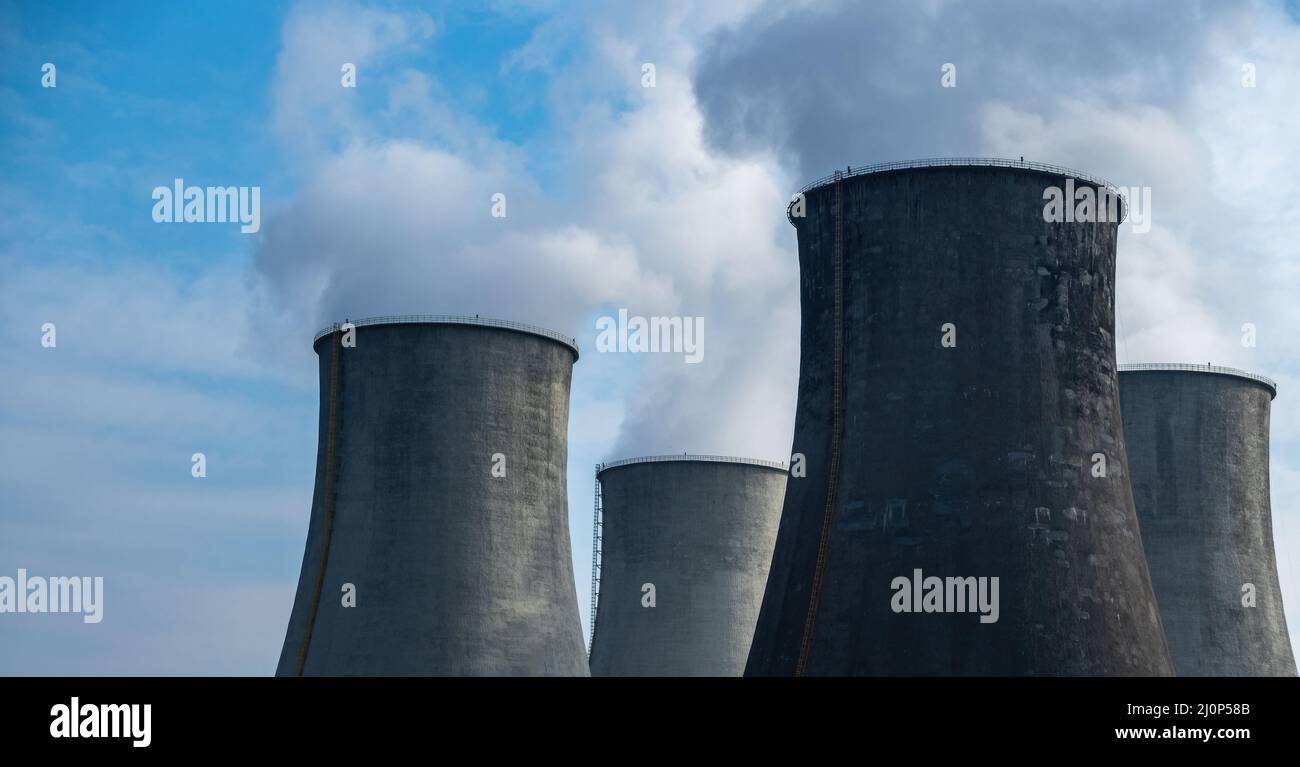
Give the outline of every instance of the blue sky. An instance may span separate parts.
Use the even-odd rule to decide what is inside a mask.
[[[797,261],[783,206],[793,189],[837,166],[929,156],[1006,155],[1059,163],[1156,191],[1152,233],[1120,236],[1120,361],[1218,361],[1268,374],[1282,383],[1273,418],[1273,494],[1281,573],[1293,628],[1300,627],[1300,409],[1287,407],[1300,384],[1297,180],[1300,11],[1294,3],[1189,3],[1174,10],[1121,1],[1090,10],[1068,4],[1005,2],[978,16],[964,3],[729,2],[616,6],[517,1],[468,10],[455,3],[0,3],[0,331],[9,351],[0,362],[0,569],[107,577],[106,621],[86,627],[72,616],[8,616],[0,625],[0,673],[265,674],[273,672],[298,576],[315,460],[317,391],[311,334],[335,318],[397,313],[484,314],[531,322],[576,335],[585,353],[575,369],[570,448],[570,513],[580,608],[587,613],[592,467],[597,461],[686,450],[781,460],[788,453],[797,373]],[[705,364],[592,353],[595,317],[623,306],[642,314],[706,316],[710,343]],[[261,186],[263,231],[250,236],[227,224],[154,224],[150,190],[180,177],[197,184]],[[1260,86],[1247,92],[1237,83],[1241,62],[1258,63]],[[508,220],[490,219],[487,200],[497,191],[510,195]],[[937,90],[939,65],[958,63],[959,88]],[[1260,325],[1259,349],[1236,343],[1242,321]],[[357,63],[358,88],[339,88],[340,62]],[[39,347],[39,326],[58,323],[58,349]],[[190,478],[190,454],[207,453],[209,477]],[[42,63],[57,65],[57,88],[40,88]],[[656,63],[658,86],[640,88],[642,63]]]

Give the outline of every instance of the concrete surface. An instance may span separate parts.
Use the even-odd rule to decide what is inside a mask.
[[[322,391],[316,486],[299,585],[277,674],[293,675],[304,642],[317,575],[322,566],[324,485],[331,354],[341,354],[337,415],[335,509],[318,608],[303,666],[304,675],[584,675],[588,673],[571,561],[566,492],[567,434],[570,381],[575,352],[562,343],[527,332],[458,324],[384,324],[356,328],[357,348],[339,348],[337,335],[317,340]],[[356,586],[357,607],[343,607],[341,597],[345,582]],[[505,477],[491,476],[494,453],[506,455]]]
[[[842,181],[843,203],[843,427],[838,480],[831,482],[834,411],[836,185],[809,190],[806,218],[795,218],[801,272],[801,364],[793,452],[807,456],[807,476],[789,482],[774,557],[746,673],[752,675],[1142,675],[1169,675],[1172,670],[1143,552],[1127,474],[1112,339],[1117,224],[1045,223],[1043,190],[1067,179],[1041,171],[983,167],[940,167],[874,173]],[[910,576],[917,567],[927,576],[1000,578],[1000,620],[986,625],[970,612],[896,613],[891,607],[893,578]],[[832,511],[816,610],[810,610],[828,500]],[[955,323],[957,347],[941,347],[942,324]],[[1106,455],[1107,476],[1092,477],[1093,453]]]
[[[760,465],[700,460],[676,460],[625,464],[601,471],[603,507],[603,554],[597,619],[590,660],[592,676],[740,676],[743,672],[771,558],[786,482],[785,470]],[[654,584],[655,607],[643,607],[643,584]]]
[[[1214,372],[1160,371],[1122,371],[1119,376],[1124,424],[1134,496],[1149,565],[1176,673],[1181,676],[1296,676],[1296,668],[1285,619],[1275,559],[1269,485],[1269,427],[1272,390],[1264,383]],[[1243,605],[1243,585],[1253,584],[1255,606]]]

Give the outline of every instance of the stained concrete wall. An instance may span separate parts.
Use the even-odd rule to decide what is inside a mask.
[[[1113,348],[1113,309],[1117,224],[1044,222],[1044,188],[1065,185],[1064,176],[1017,168],[941,167],[873,173],[843,180],[843,422],[838,479],[831,483],[834,407],[836,185],[828,184],[806,193],[806,218],[796,218],[801,276],[801,364],[793,452],[806,455],[807,477],[790,478],[773,561],[746,674],[771,675],[802,673],[813,675],[1168,675],[1171,667],[1146,566],[1127,476]],[[999,577],[1000,620],[983,625],[973,613],[895,613],[891,581],[919,569],[928,577]],[[818,553],[830,503],[823,574],[813,610]],[[1106,455],[1108,472],[1102,479],[1091,476],[1093,453]],[[942,324],[956,325],[956,348],[941,347]]]
[[[1172,371],[1124,371],[1120,373],[1123,418],[1134,496],[1149,565],[1176,673],[1181,676],[1293,676],[1297,673],[1284,614],[1275,559],[1269,486],[1269,426],[1272,389],[1263,383],[1221,373]],[[1243,585],[1253,583],[1254,607],[1243,605]]]
[[[357,327],[355,348],[340,348],[338,335],[317,340],[322,391],[316,486],[299,585],[277,674],[292,675],[305,643],[305,675],[584,675],[588,674],[571,561],[566,492],[568,402],[575,351],[550,338],[514,330],[459,324],[393,324]],[[327,557],[323,557],[323,516],[330,367],[333,354],[341,354],[337,413],[335,507]],[[317,576],[323,565],[324,579],[309,643],[306,630]],[[341,606],[343,584],[356,586],[357,607]],[[505,454],[505,477],[492,477],[493,454]]]
[[[698,460],[629,463],[601,471],[603,518],[601,585],[590,662],[592,676],[740,676],[743,672],[771,558],[787,477],[785,470],[760,465]],[[643,584],[654,584],[655,606],[643,606]]]

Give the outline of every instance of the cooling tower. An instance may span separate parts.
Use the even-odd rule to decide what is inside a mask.
[[[783,464],[738,458],[682,455],[639,458],[604,464],[598,473],[603,518],[599,597],[590,660],[592,676],[740,676],[743,672],[765,584],[786,485],[786,472]]]
[[[277,675],[587,675],[571,560],[566,491],[568,400],[576,347],[570,339],[525,325],[473,318],[407,317],[356,321],[354,348],[337,326],[316,336],[321,391],[315,491],[300,579]]]
[[[746,674],[768,675],[1169,675],[1171,666],[1146,565],[1127,475],[1112,337],[1117,217],[1107,223],[1047,222],[1045,199],[1051,188],[1096,195],[1106,184],[1065,168],[1000,160],[940,160],[874,166],[832,176],[808,186],[787,212],[797,231],[801,278],[801,360],[792,466],[771,569]],[[801,453],[807,475],[796,473]]]
[[[1270,379],[1230,368],[1169,364],[1121,365],[1119,376],[1124,427],[1133,492],[1150,571],[1176,673],[1181,676],[1295,676],[1296,668],[1286,624],[1275,559],[1270,504],[1269,463],[1269,411],[1277,388]]]

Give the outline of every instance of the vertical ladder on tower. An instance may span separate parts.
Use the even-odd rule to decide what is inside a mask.
[[[828,473],[828,485],[820,537],[802,638],[794,675],[803,676],[806,671],[819,604],[837,499],[844,427],[844,351],[845,339],[844,316],[844,245],[843,238],[844,218],[843,213],[844,203],[843,176],[837,170],[834,175],[835,204],[833,266],[833,294],[832,413],[832,429]]]
[[[304,637],[297,656],[294,675],[299,677],[303,675],[318,613],[329,558],[333,523],[336,503],[335,490],[337,471],[336,445],[338,430],[339,393],[342,346],[340,323],[334,323],[330,335],[330,372],[328,396],[325,467],[322,497],[323,511],[321,531],[321,555],[305,626]]]
[[[602,496],[599,475],[602,465],[596,464],[596,477],[594,485],[594,502],[592,536],[592,564],[589,620],[590,628],[590,636],[588,646],[589,657],[595,633],[601,568],[602,536]]]

